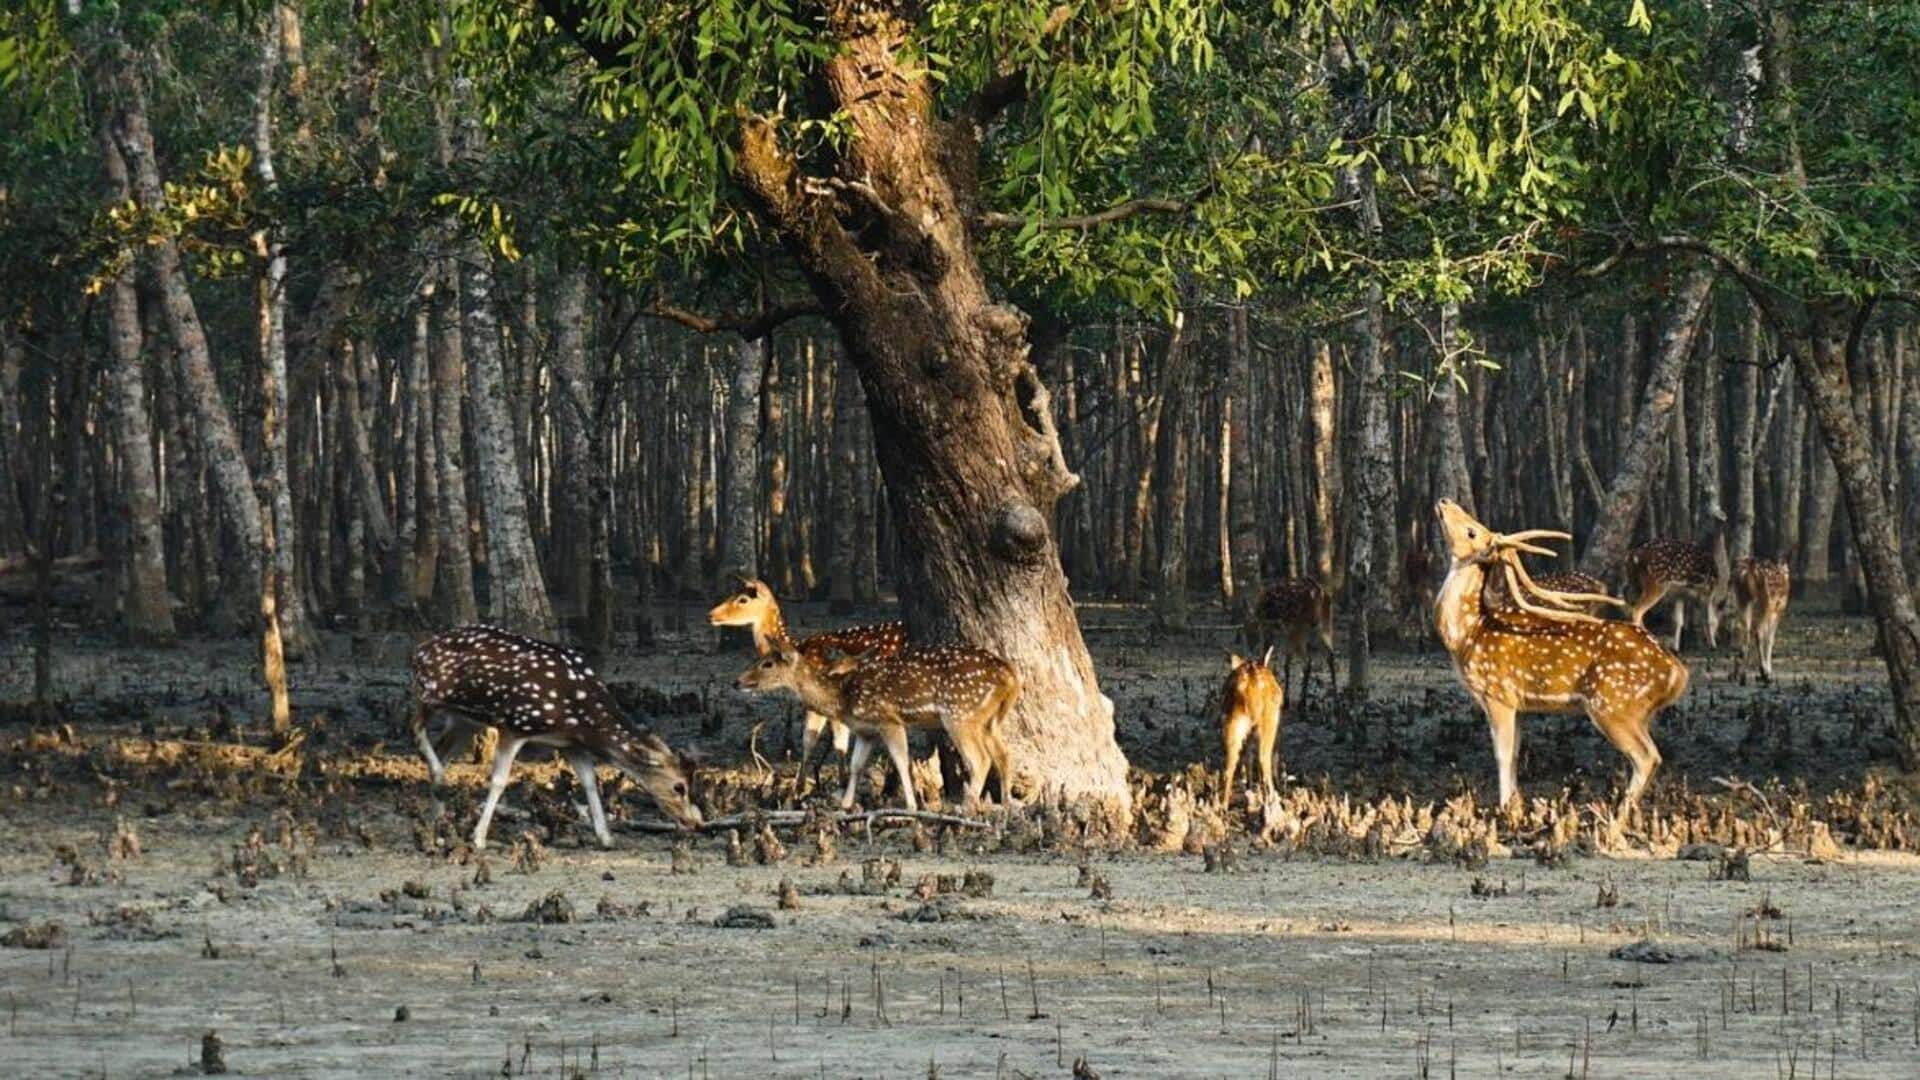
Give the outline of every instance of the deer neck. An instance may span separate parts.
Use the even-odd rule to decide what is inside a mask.
[[[1479,629],[1482,619],[1482,590],[1485,583],[1485,570],[1479,563],[1455,560],[1438,594],[1435,607],[1437,629],[1449,652],[1458,653]]]
[[[793,690],[807,709],[813,712],[836,718],[844,716],[847,704],[847,676],[831,676],[814,667],[809,661],[801,660],[798,676],[793,683]]]
[[[766,655],[782,648],[792,648],[794,644],[786,628],[783,617],[777,605],[769,604],[764,614],[751,626],[756,652],[760,655]]]

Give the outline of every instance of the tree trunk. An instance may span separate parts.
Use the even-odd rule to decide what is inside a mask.
[[[1471,513],[1476,512],[1458,399],[1460,382],[1454,367],[1456,348],[1456,328],[1459,316],[1458,305],[1449,301],[1440,310],[1442,359],[1445,365],[1436,378],[1432,406],[1435,472],[1431,494],[1434,499],[1450,498]]]
[[[1261,570],[1258,507],[1253,469],[1255,452],[1252,344],[1245,305],[1228,308],[1229,366],[1227,395],[1228,425],[1226,456],[1230,464],[1228,501],[1234,612],[1241,626],[1247,628],[1249,649],[1254,639],[1251,620],[1263,587]]]
[[[842,615],[852,612],[855,602],[856,550],[859,528],[859,514],[857,505],[861,456],[859,442],[860,432],[857,415],[862,403],[858,382],[849,366],[840,364],[833,373],[832,426],[831,521],[828,558],[829,604],[831,613]]]
[[[1326,340],[1319,340],[1313,347],[1310,390],[1310,415],[1313,437],[1312,443],[1314,543],[1313,562],[1316,579],[1331,592],[1338,591],[1335,576],[1335,491],[1337,487],[1334,419],[1335,413],[1335,385],[1331,346]]]
[[[1350,617],[1348,633],[1350,690],[1363,697],[1369,693],[1372,630],[1390,624],[1398,588],[1398,560],[1395,556],[1395,484],[1390,409],[1391,382],[1384,355],[1385,336],[1384,297],[1378,284],[1368,287],[1360,328],[1359,417],[1353,467],[1359,505],[1353,516],[1354,529],[1349,548],[1345,598]],[[1373,197],[1368,187],[1368,206]]]
[[[1132,493],[1129,539],[1119,595],[1124,599],[1133,599],[1143,581],[1153,520],[1152,488],[1160,457],[1159,444],[1167,412],[1166,405],[1184,378],[1188,352],[1184,313],[1175,313],[1159,373],[1159,385],[1143,416],[1137,466],[1138,478]]]
[[[1668,429],[1687,359],[1691,355],[1695,331],[1713,285],[1714,273],[1708,266],[1691,266],[1680,282],[1665,318],[1658,350],[1633,427],[1617,463],[1612,485],[1597,518],[1581,563],[1581,571],[1604,579],[1612,576],[1623,563],[1637,523],[1670,438]]]
[[[1903,340],[1909,343],[1905,367],[1906,388],[1900,422],[1903,451],[1899,459],[1904,464],[1900,470],[1904,496],[1903,549],[1904,561],[1910,583],[1920,583],[1920,349],[1913,346],[1914,330],[1910,327],[1903,330]]]
[[[1809,407],[1819,424],[1827,456],[1835,468],[1839,488],[1844,496],[1853,542],[1860,557],[1890,679],[1902,767],[1910,771],[1920,769],[1920,616],[1901,560],[1894,519],[1884,497],[1871,445],[1863,436],[1848,388],[1847,328],[1845,320],[1834,310],[1815,308],[1812,319],[1810,347],[1793,349],[1794,363],[1808,395]]]
[[[1809,585],[1824,584],[1831,579],[1832,540],[1834,520],[1840,497],[1837,468],[1829,452],[1819,444],[1810,448],[1812,463],[1809,479],[1806,518],[1802,533],[1804,548],[1802,552],[1803,562],[1797,573],[1799,581]],[[1818,406],[1809,395],[1809,406],[1816,411],[1816,419],[1824,428],[1825,421],[1817,415]]]
[[[587,367],[587,314],[588,274],[584,267],[570,267],[561,272],[554,314],[555,324],[552,409],[559,435],[557,472],[558,518],[554,523],[556,580],[577,611],[585,609],[593,587],[593,469],[591,443],[598,436],[591,430],[594,408]]]
[[[285,324],[287,269],[286,249],[272,225],[253,234],[254,255],[258,261],[257,304],[263,377],[261,413],[277,412],[282,421],[269,428],[262,420],[262,468],[267,481],[261,513],[272,515],[272,537],[264,539],[263,556],[274,559],[275,610],[284,660],[294,662],[309,656],[318,644],[296,572],[301,546],[294,518],[285,420],[288,409],[287,354]],[[272,101],[280,62],[281,8],[273,6],[262,38],[260,79],[256,90],[253,137],[254,167],[262,188],[270,197],[277,187],[274,158]]]
[[[1024,316],[990,296],[968,230],[977,198],[978,129],[969,121],[941,122],[933,117],[933,85],[900,48],[912,38],[897,12],[831,7],[826,20],[846,46],[823,64],[824,88],[845,117],[847,139],[840,165],[873,199],[845,192],[822,196],[799,181],[797,164],[779,144],[773,124],[757,117],[747,121],[734,159],[744,181],[799,262],[837,327],[864,385],[899,546],[898,582],[904,616],[917,639],[964,641],[1000,655],[1019,671],[1023,692],[1000,732],[1019,767],[1019,783],[1031,795],[1089,796],[1125,815],[1131,808],[1126,762],[1114,740],[1113,705],[1100,691],[1077,623],[1049,526],[1055,502],[1079,480],[1066,469],[1046,390],[1028,360]]]
[[[1736,387],[1732,435],[1734,462],[1733,490],[1734,502],[1729,542],[1729,558],[1736,561],[1754,554],[1753,539],[1756,510],[1756,486],[1755,461],[1764,429],[1758,424],[1761,344],[1760,312],[1750,307],[1744,322],[1742,342],[1743,355]]]
[[[462,259],[462,325],[472,405],[473,432],[486,528],[490,618],[498,625],[545,641],[558,635],[529,523],[527,502],[516,452],[517,443],[502,356],[500,329],[494,307],[494,281],[490,251],[476,239],[468,243]],[[464,76],[455,81],[464,156],[477,161],[483,151],[478,119],[468,101],[469,92]]]
[[[123,601],[120,616],[133,639],[148,643],[170,643],[176,631],[167,584],[165,545],[160,516],[160,502],[146,398],[142,329],[137,295],[130,270],[123,270],[107,285],[108,331],[112,363],[107,374],[113,440],[121,471],[120,504],[124,516],[125,556]],[[124,160],[105,125],[100,139],[109,199],[120,204],[131,198],[131,185]],[[17,413],[15,386],[0,385],[0,393]],[[13,491],[12,475],[0,469],[0,486]],[[0,426],[0,442],[11,443],[15,429]],[[10,504],[0,500],[0,511]]]
[[[724,477],[719,517],[722,539],[716,594],[725,590],[734,579],[760,577],[758,552],[760,491],[759,476],[761,401],[763,376],[771,354],[770,338],[734,341],[724,443]]]
[[[1160,631],[1183,632],[1189,627],[1188,577],[1188,497],[1190,481],[1188,454],[1195,409],[1188,402],[1188,380],[1184,377],[1167,388],[1167,396],[1160,406],[1162,434],[1158,465],[1162,476],[1160,506],[1163,517],[1153,608],[1153,625]]]
[[[208,342],[192,296],[176,241],[164,236],[148,247],[147,268],[154,287],[161,295],[167,326],[179,360],[179,388],[192,415],[195,439],[222,514],[238,545],[226,573],[236,596],[257,596],[261,570],[261,508],[239,438],[219,387]],[[135,193],[143,208],[153,213],[164,213],[165,195],[147,115],[144,90],[125,48],[117,43],[108,46],[115,96],[113,137],[133,174]]]

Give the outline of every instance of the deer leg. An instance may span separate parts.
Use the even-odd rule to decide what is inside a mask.
[[[431,712],[424,703],[416,703],[410,716],[409,726],[415,738],[419,751],[428,764],[430,784],[437,786],[444,780],[445,761],[439,756],[429,732]]]
[[[899,779],[907,811],[917,811],[918,807],[910,770],[911,761],[906,730],[903,725],[888,725],[882,735],[883,744]]]
[[[1501,703],[1488,701],[1482,704],[1488,720],[1493,751],[1498,771],[1499,795],[1499,806],[1504,809],[1518,798],[1516,767],[1518,736],[1515,708]]]
[[[1276,792],[1274,777],[1274,758],[1279,726],[1279,710],[1275,709],[1259,719],[1256,726],[1262,787],[1265,794],[1271,795]]]
[[[1651,717],[1622,715],[1631,709],[1614,712],[1596,712],[1590,709],[1589,716],[1605,737],[1632,763],[1632,773],[1619,804],[1618,812],[1623,821],[1629,817],[1637,805],[1643,790],[1661,761],[1661,755],[1645,728]]]
[[[1759,635],[1761,642],[1759,666],[1766,682],[1771,685],[1774,679],[1773,668],[1773,648],[1778,626],[1778,618],[1764,621]]]
[[[872,744],[866,737],[856,733],[853,737],[853,742],[848,769],[847,784],[841,802],[841,810],[850,810],[854,805],[858,781],[867,764],[873,748]]]
[[[591,752],[578,748],[567,751],[567,759],[576,776],[586,798],[591,824],[601,848],[612,848],[613,842],[605,815],[598,785],[595,759]]]
[[[801,756],[795,776],[794,789],[796,794],[809,790],[818,782],[819,761],[813,757],[818,746],[821,733],[828,723],[826,716],[808,710],[804,715],[801,751]],[[808,782],[808,765],[813,762],[812,784]]]
[[[521,738],[503,739],[494,759],[489,791],[473,834],[473,848],[484,851],[491,819],[510,778],[511,769],[515,758],[527,740]]]
[[[470,751],[478,726],[463,717],[455,716],[434,742],[443,775],[447,766]]]
[[[1680,653],[1685,622],[1686,600],[1684,595],[1676,599],[1672,610],[1673,624],[1673,651],[1676,655]]]
[[[1329,674],[1330,688],[1330,695],[1338,695],[1338,684],[1335,655],[1330,630],[1322,637],[1321,642],[1325,652]]]
[[[1720,602],[1718,596],[1710,596],[1705,605],[1706,610],[1705,614],[1708,648],[1717,651],[1717,638],[1721,614]]]
[[[1223,727],[1223,738],[1225,763],[1221,781],[1220,800],[1223,805],[1230,804],[1234,793],[1240,753],[1252,726],[1249,716],[1243,711],[1236,711],[1227,718]]]

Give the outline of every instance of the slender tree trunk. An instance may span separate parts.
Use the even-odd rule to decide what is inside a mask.
[[[1807,502],[1806,519],[1802,534],[1804,544],[1802,565],[1797,574],[1799,581],[1809,585],[1824,584],[1831,579],[1832,539],[1835,515],[1840,501],[1838,474],[1830,453],[1819,444],[1810,448],[1812,463]]]
[[[1920,583],[1920,349],[1912,344],[1916,335],[1912,326],[1903,331],[1903,340],[1909,343],[1905,369],[1905,403],[1900,422],[1903,451],[1900,459],[1904,495],[1903,548],[1904,560],[1910,583]]]
[[[1260,560],[1259,516],[1254,474],[1255,438],[1254,382],[1252,356],[1253,348],[1245,305],[1228,308],[1229,371],[1227,392],[1228,430],[1226,457],[1230,464],[1228,502],[1234,612],[1241,626],[1247,628],[1249,648],[1253,643],[1252,615],[1263,588]]]
[[[164,644],[173,640],[175,629],[167,581],[164,539],[146,396],[142,328],[137,295],[129,268],[116,275],[107,286],[109,343],[112,359],[107,378],[113,436],[121,473],[119,504],[124,514],[125,557],[123,602],[121,612],[124,628],[138,641]],[[109,199],[122,204],[131,198],[131,185],[123,158],[109,131],[103,125],[100,141]],[[0,395],[8,400],[7,408],[17,414],[16,378],[0,380]],[[0,426],[0,444],[12,444],[16,428]],[[11,473],[0,469],[0,483],[10,494],[14,489]],[[0,512],[11,504],[0,499]]]
[[[1458,397],[1460,384],[1452,367],[1457,349],[1456,328],[1459,316],[1458,305],[1450,302],[1442,306],[1440,339],[1443,357],[1449,366],[1437,375],[1434,385],[1432,411],[1435,444],[1433,499],[1450,498],[1471,513],[1476,513]]]
[[[1757,310],[1750,308],[1743,325],[1742,360],[1735,389],[1735,407],[1732,430],[1734,462],[1733,490],[1734,502],[1729,543],[1729,556],[1734,562],[1754,554],[1753,538],[1756,510],[1756,488],[1755,461],[1764,429],[1758,424],[1761,345],[1760,317]]]
[[[1391,383],[1384,355],[1385,341],[1384,295],[1378,284],[1368,286],[1360,329],[1360,414],[1353,470],[1359,504],[1353,516],[1354,530],[1349,546],[1345,596],[1348,609],[1349,686],[1352,692],[1363,697],[1370,692],[1370,658],[1374,628],[1391,624],[1395,599],[1399,594],[1399,561],[1396,557],[1395,504],[1396,500],[1390,409]],[[1370,185],[1366,190],[1370,215],[1373,196]]]
[[[23,364],[22,349],[10,328],[0,325],[0,556],[24,555],[33,546],[29,539],[28,499],[24,494],[24,482],[31,468],[21,412],[20,384]]]
[[[494,306],[494,281],[491,254],[476,238],[467,243],[462,261],[461,297],[463,341],[466,356],[481,499],[486,524],[490,619],[506,628],[545,640],[558,634],[531,530],[526,494],[516,452],[517,442],[503,361],[500,329]],[[459,114],[462,155],[471,162],[480,160],[483,140],[464,75],[456,79],[455,97]]]
[[[1338,486],[1334,421],[1336,404],[1334,371],[1331,347],[1327,341],[1319,340],[1313,347],[1310,392],[1310,417],[1312,426],[1313,512],[1315,531],[1313,562],[1316,578],[1331,592],[1339,591],[1335,573],[1335,542],[1337,526],[1335,515],[1335,491]]]
[[[285,249],[276,229],[269,225],[255,232],[253,243],[258,266],[259,345],[264,368],[262,413],[275,412],[283,419],[269,430],[263,420],[261,448],[267,483],[261,513],[272,515],[273,535],[264,541],[263,552],[274,560],[275,609],[285,661],[298,661],[310,655],[318,644],[296,573],[301,546],[294,518],[285,423],[287,412],[287,354],[285,326],[287,267]],[[261,44],[261,67],[255,101],[253,135],[254,168],[263,191],[271,197],[277,188],[274,158],[272,103],[280,64],[281,7],[272,6]],[[275,718],[278,725],[281,710],[275,705]]]
[[[1163,435],[1159,452],[1163,522],[1153,604],[1153,623],[1161,631],[1184,632],[1189,625],[1188,580],[1188,499],[1190,472],[1188,453],[1194,410],[1188,403],[1188,380],[1184,377],[1167,388],[1167,396],[1161,405]]]
[[[1668,428],[1678,397],[1678,388],[1715,275],[1705,265],[1690,267],[1680,282],[1665,318],[1658,350],[1642,402],[1619,460],[1607,499],[1595,521],[1595,527],[1580,565],[1583,572],[1604,578],[1611,577],[1622,564],[1669,438]]]
[[[1144,569],[1149,560],[1148,550],[1153,508],[1152,489],[1159,458],[1159,442],[1167,413],[1167,404],[1184,378],[1188,352],[1185,313],[1175,313],[1159,374],[1159,386],[1144,415],[1139,448],[1138,477],[1133,491],[1132,512],[1126,566],[1120,592],[1121,597],[1132,600],[1144,578]]]
[[[257,595],[261,569],[261,509],[239,439],[219,387],[208,342],[189,287],[176,242],[164,236],[148,247],[147,268],[154,287],[161,296],[168,330],[178,356],[181,395],[193,416],[192,429],[222,515],[238,544],[233,559],[226,564],[226,576],[242,596]],[[116,107],[112,124],[114,140],[132,171],[136,196],[144,209],[157,214],[164,211],[165,195],[147,115],[144,90],[125,47],[117,43],[108,46]]]
[[[769,337],[752,341],[742,340],[733,343],[731,376],[726,414],[724,478],[719,523],[722,537],[717,594],[736,578],[758,578],[761,574],[758,554],[760,490],[758,481],[761,437],[762,383],[772,350]]]
[[[589,283],[587,269],[575,266],[561,271],[554,313],[555,325],[552,408],[559,436],[557,472],[558,520],[554,522],[556,578],[576,610],[584,610],[593,588],[593,443],[599,436],[593,428],[594,398],[587,370],[587,300]]]

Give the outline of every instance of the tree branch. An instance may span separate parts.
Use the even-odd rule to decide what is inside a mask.
[[[1744,288],[1778,329],[1788,329],[1777,302],[1778,298],[1793,295],[1754,272],[1741,258],[1723,251],[1709,242],[1684,234],[1658,236],[1649,242],[1639,243],[1630,238],[1620,238],[1616,251],[1603,261],[1581,272],[1584,277],[1602,277],[1630,255],[1658,254],[1672,252],[1688,252],[1704,256],[1733,276]]]
[[[1030,225],[1042,229],[1089,229],[1113,223],[1146,213],[1157,213],[1173,215],[1185,214],[1215,192],[1217,185],[1210,183],[1191,196],[1183,198],[1147,197],[1133,199],[1094,213],[1049,219],[1033,219],[1020,215],[989,211],[981,213],[975,220],[976,225],[985,229],[1020,229]]]
[[[809,301],[778,306],[750,315],[731,313],[708,315],[682,308],[662,298],[638,310],[638,314],[673,322],[703,334],[730,332],[750,341],[765,337],[780,325],[799,317],[824,314],[824,310],[817,302]]]

